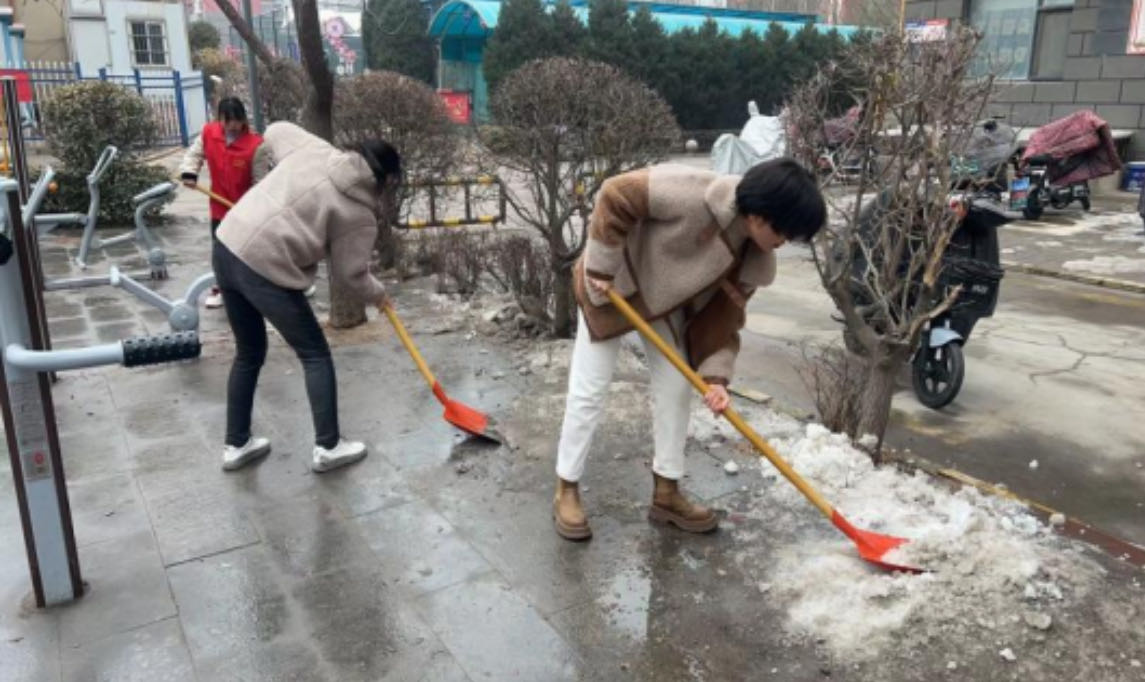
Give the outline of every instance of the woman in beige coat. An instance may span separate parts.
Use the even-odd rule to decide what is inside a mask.
[[[311,469],[320,473],[361,460],[367,454],[364,443],[342,440],[338,423],[336,378],[329,346],[304,293],[312,285],[319,262],[328,256],[329,273],[364,302],[382,307],[387,300],[383,285],[369,271],[376,235],[381,191],[401,179],[401,157],[391,145],[378,140],[365,142],[353,151],[340,150],[291,123],[279,122],[268,127],[253,167],[257,183],[227,215],[219,227],[212,262],[237,348],[228,383],[226,431],[223,470],[235,470],[270,452],[270,441],[251,434],[251,415],[257,379],[267,353],[266,320],[277,329],[302,362],[316,436]]]

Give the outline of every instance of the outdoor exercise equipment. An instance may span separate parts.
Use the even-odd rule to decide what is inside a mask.
[[[134,274],[123,272],[116,266],[111,266],[107,275],[47,280],[36,269],[41,288],[45,291],[54,291],[105,286],[120,288],[161,311],[166,316],[172,331],[192,331],[198,328],[199,320],[198,301],[215,282],[213,273],[202,274],[188,287],[182,298],[171,300],[143,285],[140,280],[166,280],[168,275],[162,250],[156,246],[149,251],[150,271]],[[169,182],[163,182],[134,197],[136,232],[142,240],[155,244],[146,226],[145,216],[152,207],[165,201],[176,190],[176,184]],[[54,176],[54,172],[50,167],[46,167],[30,195],[29,201],[22,212],[24,216],[34,215]]]
[[[86,258],[92,246],[98,247],[102,244],[95,235],[100,207],[100,182],[118,154],[118,149],[113,146],[107,146],[97,159],[91,171],[85,178],[90,198],[87,213],[59,213],[34,215],[31,219],[40,235],[64,225],[80,225],[83,230],[80,250],[75,262],[82,268],[87,268]],[[25,223],[31,222],[26,218]]]
[[[921,573],[923,569],[888,562],[884,558],[887,553],[909,541],[905,539],[880,534],[855,528],[816,490],[776,453],[774,449],[747,424],[730,405],[722,414],[742,434],[750,441],[757,451],[769,460],[789,482],[793,485],[842,532],[856,544],[861,558],[882,568],[894,571]],[[702,395],[706,395],[710,388],[647,323],[615,290],[609,290],[608,295],[610,301],[639,332],[654,345],[688,380]]]
[[[197,333],[187,332],[124,340],[120,342],[60,351],[50,351],[42,289],[37,281],[36,227],[24,225],[17,180],[0,180],[0,390],[0,405],[35,600],[38,607],[64,603],[80,597],[84,593],[49,379],[50,372],[114,364],[132,367],[198,358],[201,348]]]

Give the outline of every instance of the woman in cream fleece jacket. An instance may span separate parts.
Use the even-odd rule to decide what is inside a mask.
[[[385,186],[401,180],[400,156],[391,145],[377,140],[366,142],[353,151],[340,150],[291,123],[279,122],[268,127],[253,166],[257,182],[225,217],[218,230],[212,261],[237,348],[228,383],[227,422],[223,469],[234,470],[270,452],[269,440],[251,435],[251,415],[257,379],[267,353],[266,320],[270,320],[302,362],[316,436],[311,469],[318,473],[355,462],[367,455],[364,443],[342,440],[338,423],[335,373],[328,344],[304,293],[313,283],[319,261],[328,257],[329,274],[367,303],[383,306],[387,300],[383,285],[369,271],[377,229],[380,195]]]

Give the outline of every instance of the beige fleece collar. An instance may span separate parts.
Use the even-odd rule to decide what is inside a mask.
[[[727,230],[738,216],[738,212],[735,201],[735,192],[741,177],[736,175],[723,175],[718,177],[709,184],[705,191],[705,202],[709,210],[719,224],[721,229]]]

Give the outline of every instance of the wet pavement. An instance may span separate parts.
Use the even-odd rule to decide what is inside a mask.
[[[839,659],[815,634],[791,628],[784,599],[762,588],[776,555],[800,539],[844,542],[810,507],[796,511],[769,503],[762,477],[748,473],[755,458],[733,443],[712,450],[690,441],[688,490],[729,512],[721,532],[699,538],[649,524],[645,517],[651,489],[646,373],[630,355],[620,369],[582,488],[596,536],[584,545],[564,542],[552,531],[550,514],[555,442],[563,407],[567,343],[514,341],[482,333],[481,315],[438,306],[421,281],[394,287],[400,312],[450,395],[496,414],[512,445],[500,448],[465,440],[440,418],[440,409],[387,326],[376,319],[365,328],[331,335],[339,376],[342,430],[369,443],[371,455],[355,467],[319,476],[307,469],[312,436],[300,368],[276,337],[260,382],[254,423],[275,445],[268,458],[238,473],[220,471],[223,397],[231,350],[221,312],[204,313],[204,356],[195,363],[133,371],[117,368],[64,373],[54,391],[82,568],[90,592],[72,605],[40,611],[33,608],[9,470],[0,471],[0,679],[7,680],[628,680],[920,680],[949,679],[1140,680],[1145,652],[1140,569],[1094,553],[1106,572],[1099,592],[1088,599],[1064,599],[1048,634],[1019,625],[996,631],[953,624],[943,631],[912,633],[901,646],[875,647],[864,659]],[[117,290],[50,295],[56,346],[68,347],[165,329],[163,319]],[[177,293],[203,268],[207,222],[184,218],[158,231],[178,255],[162,291]],[[45,263],[60,274],[67,269],[65,238],[45,242]],[[728,458],[740,461],[746,473],[728,477],[721,467]],[[998,657],[999,646],[1014,646],[1022,655],[1012,664]],[[180,214],[202,212],[196,196],[175,207]]]

